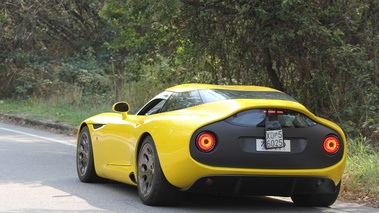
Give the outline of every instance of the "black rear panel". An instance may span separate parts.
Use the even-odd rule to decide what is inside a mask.
[[[201,178],[194,183],[187,191],[191,192],[206,193],[221,195],[231,195],[235,196],[240,195],[255,195],[264,196],[268,195],[273,196],[291,196],[295,194],[330,194],[335,193],[339,186],[336,187],[333,180],[329,179],[314,177],[272,177],[261,177],[239,176],[210,176]]]
[[[191,139],[190,149],[191,155],[194,159],[201,163],[214,166],[227,167],[267,169],[301,169],[324,168],[335,164],[342,159],[344,147],[341,139],[338,133],[331,129],[322,125],[314,123],[313,121],[306,121],[310,124],[296,128],[295,126],[282,128],[285,143],[290,143],[290,150],[285,152],[272,149],[268,151],[260,151],[256,149],[259,144],[264,143],[265,135],[265,130],[264,123],[255,122],[255,125],[241,125],[231,122],[228,118],[227,120],[214,123],[203,127],[197,130]],[[199,134],[204,131],[213,133],[217,141],[216,147],[210,152],[205,153],[200,151],[196,145],[196,139]],[[334,135],[338,137],[341,143],[339,151],[333,155],[326,154],[323,148],[323,142],[327,135]]]

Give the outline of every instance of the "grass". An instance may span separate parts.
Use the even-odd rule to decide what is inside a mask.
[[[36,101],[29,99],[31,100],[22,101],[8,100],[3,102],[0,106],[0,111],[1,113],[21,115],[25,117],[30,118],[49,121],[57,123],[63,123],[68,124],[74,126],[78,126],[84,119],[101,112],[111,111],[111,104],[96,104],[90,107],[86,104],[81,105],[77,104],[69,103],[65,103],[61,101],[51,102],[52,101],[45,102],[40,100]]]
[[[379,207],[379,147],[373,147],[371,141],[361,135],[360,137],[352,139],[348,139],[348,153],[347,162],[343,178],[343,181],[340,195],[340,199],[353,200],[360,203],[365,203],[374,206]],[[18,100],[6,100],[0,102],[0,113],[15,114],[31,118],[56,122],[77,126],[86,118],[101,112],[111,111],[112,101],[103,101],[108,98],[93,98],[86,100],[79,100],[62,97],[48,100],[34,99],[30,99],[22,101]]]
[[[371,141],[366,138],[362,136],[356,137],[358,138],[348,140],[348,152],[347,163],[344,176],[343,182],[343,186],[341,196],[346,199],[355,200],[362,203],[368,203],[379,208],[379,151],[377,147],[373,147]]]

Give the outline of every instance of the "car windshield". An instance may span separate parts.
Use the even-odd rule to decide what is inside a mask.
[[[284,93],[273,91],[256,91],[234,90],[212,89],[208,89],[204,90],[199,91],[204,102],[204,103],[221,100],[234,99],[264,99],[281,100],[285,100],[297,102],[295,99],[288,95]]]

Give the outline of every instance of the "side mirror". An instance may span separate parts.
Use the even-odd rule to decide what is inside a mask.
[[[112,107],[112,110],[116,112],[128,112],[130,108],[128,103],[126,102],[119,102],[115,103]]]
[[[116,112],[121,112],[123,120],[125,120],[127,117],[127,113],[130,109],[129,104],[126,102],[119,102],[115,103],[112,107],[112,110]]]

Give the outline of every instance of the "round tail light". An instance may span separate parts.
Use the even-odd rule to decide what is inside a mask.
[[[197,138],[196,144],[199,150],[203,152],[209,152],[213,150],[216,144],[216,140],[213,134],[212,134],[208,132],[203,132],[199,134]]]
[[[340,144],[340,143],[337,137],[333,136],[329,136],[324,140],[323,145],[323,147],[326,153],[329,154],[334,154],[339,150]]]

